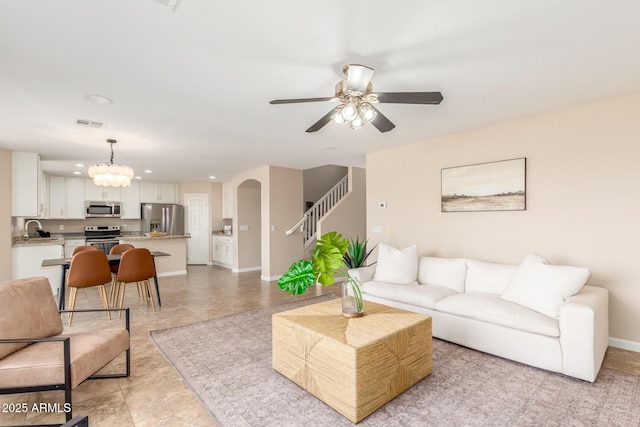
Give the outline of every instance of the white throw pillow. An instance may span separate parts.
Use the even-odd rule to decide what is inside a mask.
[[[417,284],[416,280],[418,267],[418,259],[417,246],[413,245],[402,250],[380,243],[378,247],[378,256],[376,266],[376,271],[374,275],[373,281],[406,285],[413,284]]]
[[[500,298],[519,304],[551,317],[559,317],[560,308],[566,299],[576,294],[588,280],[591,272],[586,268],[550,265],[548,261],[537,253],[532,253],[525,258],[518,268],[511,280],[508,287]]]
[[[420,285],[433,285],[446,287],[459,292],[465,292],[465,279],[467,272],[467,268],[466,259],[462,258],[445,258],[420,256],[419,261],[417,278]]]

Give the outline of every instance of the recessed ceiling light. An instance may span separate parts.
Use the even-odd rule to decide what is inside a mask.
[[[142,179],[141,176],[136,176],[133,178],[138,180]]]
[[[213,180],[214,179],[216,179],[216,177],[214,176],[209,176],[209,178]]]
[[[113,100],[104,96],[95,94],[87,94],[89,95],[85,95],[85,100],[86,99],[92,102],[103,105],[112,104]]]
[[[143,171],[146,173],[151,174],[152,172],[152,171],[148,169]]]
[[[73,174],[77,175],[81,175],[81,172],[77,171],[74,171]]]
[[[74,165],[77,167],[84,167],[85,165],[81,163],[78,163]]]

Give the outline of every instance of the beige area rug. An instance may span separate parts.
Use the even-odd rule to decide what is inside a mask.
[[[541,370],[435,339],[433,343],[433,374],[387,404],[361,422],[359,426],[549,426],[640,426],[640,377],[602,368],[594,384]],[[151,338],[166,358],[182,376],[220,426],[231,427],[255,426],[351,426],[351,422],[271,368],[271,314],[306,304],[324,301],[332,296],[324,296],[235,314],[184,326],[150,332]]]

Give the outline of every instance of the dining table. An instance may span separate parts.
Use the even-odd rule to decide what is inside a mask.
[[[66,276],[67,271],[70,267],[72,258],[68,258],[64,258],[44,259],[42,262],[42,267],[57,266],[62,266],[62,277],[61,286],[58,295],[58,310],[65,310]],[[122,254],[108,254],[106,255],[110,265],[119,265]],[[156,272],[153,277],[155,285],[158,302],[158,305],[161,306],[161,301],[158,280]],[[159,251],[151,251],[151,254],[154,260],[154,272],[155,270],[155,258],[160,257],[171,256],[170,254]]]

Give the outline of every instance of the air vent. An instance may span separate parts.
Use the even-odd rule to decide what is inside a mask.
[[[106,127],[106,123],[85,119],[77,119],[76,122],[77,125],[93,128],[100,129]]]
[[[179,0],[154,0],[155,2],[160,4],[166,7],[172,11],[175,11],[175,9]]]

